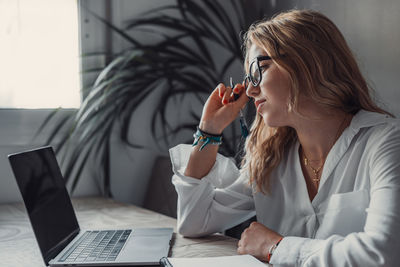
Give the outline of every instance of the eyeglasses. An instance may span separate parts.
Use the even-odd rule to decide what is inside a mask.
[[[250,63],[249,71],[249,75],[248,73],[244,78],[244,81],[245,89],[247,89],[250,82],[251,82],[254,87],[256,87],[260,84],[262,77],[262,72],[260,64],[261,61],[269,60],[272,58],[268,56],[260,56],[256,58]]]

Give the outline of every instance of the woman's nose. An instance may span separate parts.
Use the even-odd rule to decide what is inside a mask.
[[[250,82],[247,87],[246,90],[246,94],[248,97],[252,97],[253,98],[257,96],[260,92],[259,86],[252,86],[254,85]]]

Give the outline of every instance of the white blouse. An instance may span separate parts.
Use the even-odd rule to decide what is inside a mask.
[[[300,163],[298,141],[290,148],[285,158],[272,173],[271,193],[267,195],[254,190],[248,184],[248,173],[241,174],[232,160],[218,154],[216,162],[210,172],[200,180],[183,175],[191,150],[191,145],[178,145],[170,150],[174,174],[172,180],[178,194],[178,232],[185,236],[200,236],[222,231],[238,224],[256,215],[259,222],[284,236],[271,259],[271,265],[285,266],[400,266],[400,124],[398,120],[385,115],[361,110],[354,117],[328,154],[323,170],[317,195],[310,201]]]

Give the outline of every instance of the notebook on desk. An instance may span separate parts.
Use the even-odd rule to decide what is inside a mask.
[[[160,260],[160,265],[164,267],[225,267],[265,267],[269,265],[260,261],[254,257],[250,255],[237,255],[235,256],[225,256],[215,257],[193,258],[169,258],[165,257]]]
[[[25,205],[32,227],[46,266],[100,266],[143,265],[158,265],[161,258],[168,255],[173,228],[151,228],[96,230],[87,230],[81,231],[54,152],[50,146],[41,148],[9,155],[8,157]]]

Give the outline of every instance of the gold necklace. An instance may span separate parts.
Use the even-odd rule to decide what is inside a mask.
[[[322,160],[322,164],[320,167],[316,168],[315,168],[309,164],[310,160],[307,158],[305,153],[303,149],[302,149],[304,164],[305,166],[309,166],[309,167],[312,171],[315,177],[313,178],[312,178],[317,188],[318,188],[321,177],[319,174],[319,173],[324,165],[326,157],[323,157],[319,160]],[[333,144],[335,143],[339,136],[341,128],[342,128],[347,118],[347,113],[340,125],[336,134],[335,139]],[[316,161],[318,160],[314,160],[312,161]]]
[[[319,174],[324,164],[324,163],[318,168],[317,169],[313,167],[309,164],[309,161],[304,152],[303,150],[304,160],[304,162],[305,166],[309,166],[313,172],[315,177],[313,178],[312,178],[314,183],[315,183],[318,188],[319,184],[321,176]]]

